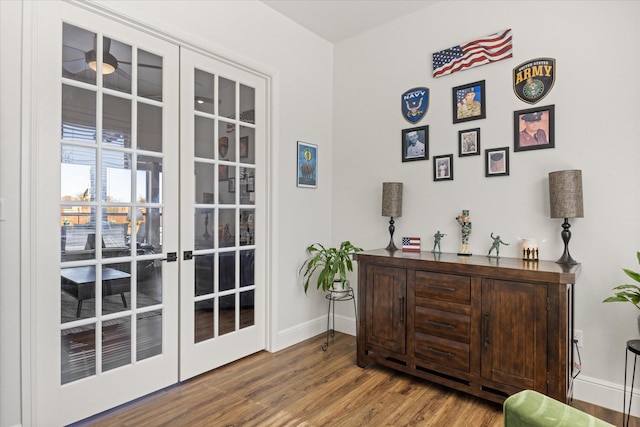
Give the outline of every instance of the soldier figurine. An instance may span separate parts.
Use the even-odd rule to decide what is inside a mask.
[[[471,233],[472,228],[472,224],[470,220],[469,210],[463,210],[461,215],[456,217],[457,222],[461,225],[462,240],[461,251],[457,254],[460,255],[470,256],[471,254],[469,251],[469,237]]]
[[[438,230],[436,234],[434,234],[434,246],[432,251],[430,252],[434,253],[438,253],[438,254],[442,253],[440,245],[441,239],[447,234],[443,234]],[[437,246],[437,250],[436,252],[436,248]]]
[[[493,240],[492,244],[488,253],[487,257],[492,257],[491,252],[495,249],[496,253],[495,258],[499,258],[499,252],[500,244],[509,245],[508,243],[502,242],[500,237],[499,235],[495,237],[494,238],[493,233],[492,231],[491,236]]]

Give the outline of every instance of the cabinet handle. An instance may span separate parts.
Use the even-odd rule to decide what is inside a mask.
[[[455,329],[455,325],[447,324],[429,320],[427,323],[435,326],[442,327],[450,329]]]
[[[489,344],[489,329],[488,331],[489,325],[489,314],[484,314],[483,317],[482,334],[484,347],[487,347]]]
[[[449,352],[447,352],[435,349],[431,347],[427,347],[427,350],[434,353],[447,356],[448,357],[454,357],[454,354]]]
[[[404,297],[400,297],[399,300],[399,323],[402,324],[404,323],[404,303],[405,299]]]
[[[456,289],[451,287],[447,287],[436,285],[428,284],[427,287],[437,289],[446,291],[451,292],[455,292],[456,290]]]

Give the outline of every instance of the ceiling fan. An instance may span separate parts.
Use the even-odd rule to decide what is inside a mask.
[[[97,73],[97,37],[94,33],[93,38],[93,49],[87,50],[65,44],[63,47],[63,68],[68,72],[72,74],[77,74],[87,70],[87,67]],[[105,76],[117,72],[125,75],[130,78],[130,73],[122,69],[121,65],[127,65],[131,66],[131,62],[119,59],[111,52],[112,40],[107,37],[103,37],[103,50],[102,71]],[[162,69],[161,65],[138,63],[138,67],[143,67],[151,69]]]

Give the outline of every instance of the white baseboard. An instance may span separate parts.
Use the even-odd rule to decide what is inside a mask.
[[[280,331],[278,335],[278,341],[273,351],[276,352],[322,333],[326,333],[327,327],[327,317],[325,315],[293,327]],[[355,319],[337,315],[335,317],[335,330],[347,334],[354,336],[356,335],[356,324]]]
[[[574,390],[573,397],[574,399],[590,403],[623,413],[623,385],[606,381],[591,377],[581,375],[574,380]],[[640,417],[640,389],[634,388],[633,393],[634,397],[632,400],[631,415],[635,417]],[[630,377],[627,388],[625,410],[628,410],[630,383]],[[634,385],[639,385],[640,379],[639,377]]]

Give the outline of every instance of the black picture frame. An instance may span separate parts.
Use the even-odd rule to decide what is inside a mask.
[[[402,129],[401,136],[402,162],[425,160],[429,158],[429,125],[404,129]],[[411,138],[417,137],[415,144],[417,148],[411,148],[412,143]],[[419,147],[421,143],[424,147]]]
[[[452,88],[452,102],[453,124],[486,118],[486,99],[485,80],[459,86]]]
[[[514,111],[513,121],[514,137],[514,152],[553,148],[555,148],[555,105],[548,105],[522,110]]]
[[[433,181],[440,181],[453,180],[453,154],[449,154],[447,155],[433,156]]]
[[[473,156],[480,155],[481,151],[480,138],[480,128],[472,128],[474,129],[469,129],[458,131],[458,147],[459,157]]]
[[[235,178],[229,178],[228,187],[228,192],[231,193],[235,193]]]
[[[509,174],[509,147],[499,147],[501,148],[485,149],[485,177],[508,176]]]

